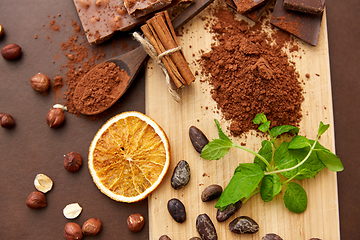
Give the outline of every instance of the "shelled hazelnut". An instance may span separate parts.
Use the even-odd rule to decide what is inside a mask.
[[[66,111],[66,107],[59,104],[57,104],[53,106],[53,107],[48,113],[46,117],[46,121],[48,125],[52,128],[57,128],[62,125],[65,119],[65,117],[64,108]]]
[[[64,228],[64,232],[63,234],[65,238],[65,239],[69,240],[73,240],[77,239],[79,240],[83,238],[83,235],[81,227],[76,223],[74,222],[70,222],[66,224]]]
[[[99,233],[102,227],[102,225],[101,221],[97,218],[90,218],[84,223],[82,227],[82,231],[84,235],[88,235],[93,236]]]
[[[21,55],[21,47],[19,45],[15,44],[10,44],[6,45],[2,48],[1,53],[4,59],[9,60],[13,60],[17,58]]]
[[[30,208],[32,209],[36,209],[45,207],[46,205],[47,204],[45,195],[41,192],[37,191],[33,191],[28,197],[26,201],[26,205]]]
[[[46,74],[42,73],[39,72],[30,79],[30,83],[33,89],[38,92],[44,92],[48,90],[51,84],[51,80],[50,79]]]
[[[80,154],[76,152],[71,152],[67,154],[66,153],[64,160],[64,167],[67,171],[71,172],[75,172],[78,171],[82,164],[82,158]]]
[[[141,214],[137,213],[136,214],[132,214],[128,217],[127,222],[128,228],[133,232],[137,232],[141,230],[143,228],[145,221],[144,217]]]
[[[4,33],[4,29],[2,25],[0,23],[0,37],[2,37]]]
[[[2,113],[0,113],[0,123],[1,127],[11,129],[9,128],[13,128],[15,126],[15,122],[12,116],[8,114]]]

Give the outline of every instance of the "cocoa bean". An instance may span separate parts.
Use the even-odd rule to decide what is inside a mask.
[[[229,226],[229,230],[234,233],[242,234],[245,233],[254,233],[258,232],[259,228],[259,225],[251,218],[247,216],[241,216],[234,219],[234,220],[230,222]]]
[[[201,214],[197,217],[196,222],[196,227],[198,232],[203,240],[218,240],[217,235],[215,227],[213,223],[207,214],[205,213],[206,214]]]
[[[186,219],[186,212],[185,207],[181,201],[178,199],[174,198],[170,200],[169,199],[167,206],[168,210],[170,214],[176,222],[183,223]]]
[[[221,194],[223,190],[221,186],[219,185],[214,184],[209,186],[204,189],[201,196],[201,200],[204,202],[211,201],[219,197],[220,197]]]
[[[178,163],[174,169],[174,171],[171,180],[171,185],[175,190],[183,188],[186,184],[187,185],[190,179],[190,167],[188,163],[184,160],[182,160],[178,162]]]
[[[194,126],[191,126],[189,130],[189,136],[192,143],[192,144],[197,152],[201,153],[203,147],[209,143],[209,141],[205,135],[201,130]]]

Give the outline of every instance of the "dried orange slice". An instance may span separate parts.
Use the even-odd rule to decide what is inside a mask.
[[[119,114],[110,119],[102,126],[93,139],[89,149],[89,156],[88,167],[94,182],[103,193],[114,200],[124,202],[136,202],[145,198],[160,185],[168,170],[170,163],[170,147],[167,136],[160,126],[153,120],[149,117],[139,112],[131,111]]]

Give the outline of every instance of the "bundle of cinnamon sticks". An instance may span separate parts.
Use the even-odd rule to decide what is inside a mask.
[[[173,27],[168,13],[167,11],[163,11],[158,13],[152,18],[147,21],[146,24],[141,27],[141,29],[146,37],[155,49],[158,55],[159,55],[170,49],[175,49],[179,47],[179,43],[178,41]],[[181,49],[164,56],[161,60],[165,67],[171,79],[171,88],[174,90],[178,89],[185,85],[188,85],[195,80],[195,78],[189,67],[189,65],[186,60]]]

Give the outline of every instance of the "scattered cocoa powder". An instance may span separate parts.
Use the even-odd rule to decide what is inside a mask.
[[[58,96],[61,89],[63,85],[63,78],[61,76],[57,75],[53,80],[52,89],[55,94],[55,101],[57,104],[58,100]]]
[[[257,126],[252,121],[256,114],[264,112],[271,123],[271,127],[278,125],[298,125],[302,117],[301,106],[303,100],[301,84],[298,80],[299,75],[295,70],[294,63],[290,63],[287,54],[281,49],[287,44],[292,44],[289,34],[282,31],[273,32],[270,36],[267,32],[262,31],[262,21],[251,28],[247,22],[235,20],[234,16],[235,12],[225,8],[220,8],[214,12],[214,16],[218,18],[210,24],[210,32],[214,33],[217,44],[213,44],[210,52],[204,53],[199,61],[207,80],[212,87],[211,91],[212,97],[226,120],[230,120],[230,133],[235,136],[240,135],[252,129],[257,130]],[[297,48],[292,48],[294,52]]]

